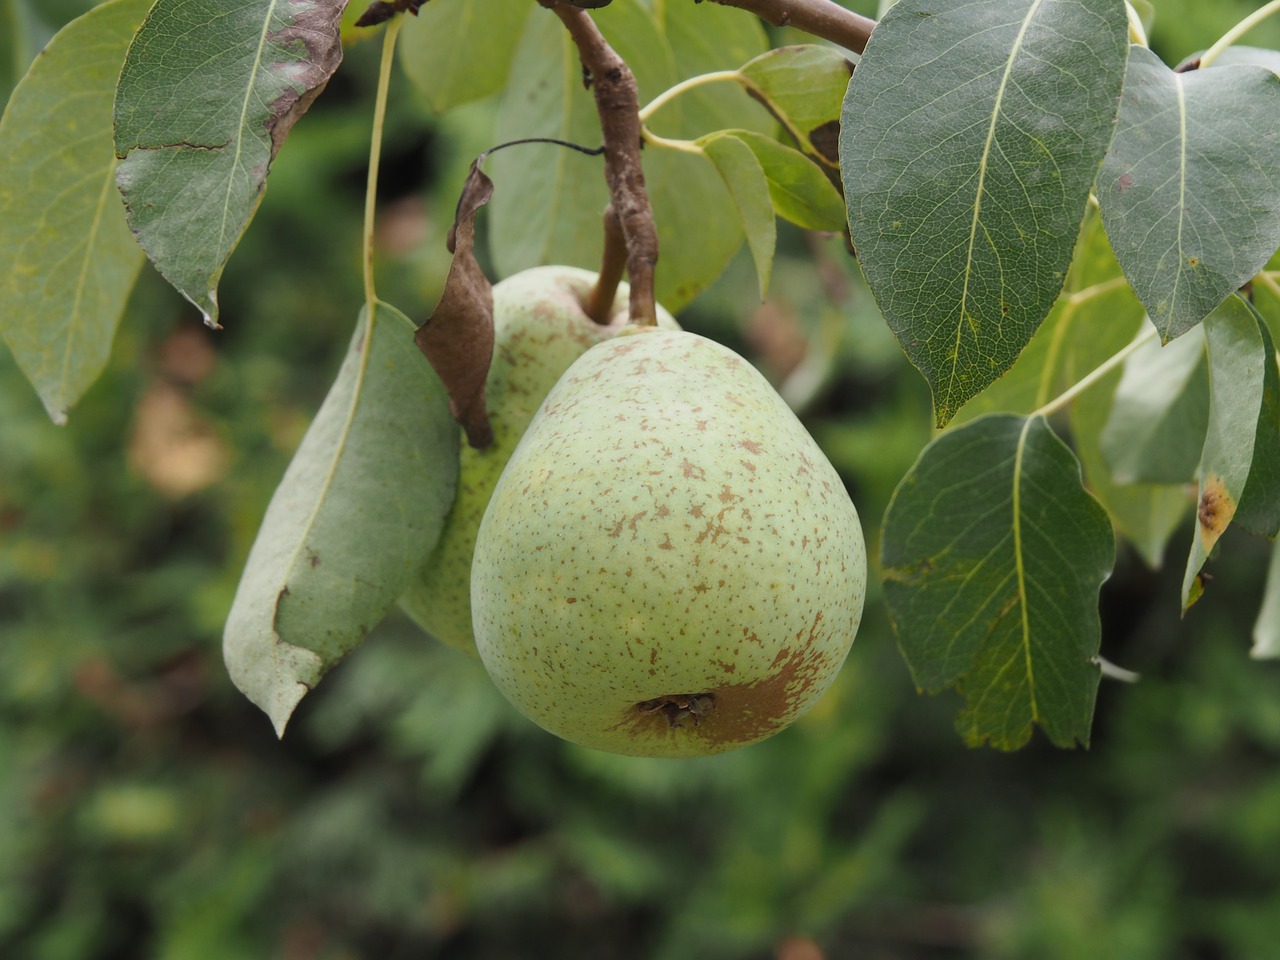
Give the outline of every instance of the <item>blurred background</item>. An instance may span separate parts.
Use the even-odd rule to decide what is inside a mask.
[[[62,428],[54,427],[7,354],[0,354],[0,956],[17,960],[395,960],[399,958],[748,958],[877,960],[1274,957],[1280,940],[1280,666],[1247,657],[1269,546],[1236,534],[1224,542],[1211,591],[1180,621],[1177,583],[1190,526],[1174,538],[1166,570],[1149,571],[1127,547],[1102,595],[1105,657],[1143,676],[1134,686],[1103,681],[1090,750],[1057,751],[1038,738],[1016,755],[966,750],[951,726],[959,698],[917,696],[873,586],[859,638],[835,687],[812,713],[781,735],[743,751],[698,761],[642,761],[582,750],[543,734],[504,704],[477,663],[438,645],[395,613],[302,704],[284,741],[230,683],[221,664],[220,631],[267,501],[339,364],[361,303],[359,225],[378,43],[351,43],[342,69],[277,158],[266,200],[221,283],[224,331],[211,333],[153,271],[144,271],[117,340],[110,369]],[[756,304],[751,263],[743,256],[680,319],[752,357],[793,402],[850,486],[875,556],[878,524],[894,487],[930,436],[928,390],[892,341],[842,244],[783,231],[770,302]],[[495,140],[492,101],[433,118],[400,77],[393,92],[379,230],[379,293],[420,320],[433,309],[447,266],[444,238],[467,164]],[[1170,64],[1205,46],[1258,3],[1157,0],[1152,45]],[[29,54],[93,0],[21,0]],[[1280,46],[1276,21],[1249,39]]]

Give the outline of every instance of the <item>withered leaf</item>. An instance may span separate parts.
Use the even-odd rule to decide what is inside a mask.
[[[387,21],[400,12],[406,12],[416,16],[421,8],[428,0],[375,0],[355,22],[355,26],[360,27],[374,26]]]
[[[492,286],[474,256],[475,218],[478,210],[488,202],[493,192],[493,182],[479,169],[478,160],[473,164],[459,201],[454,223],[449,233],[448,246],[453,256],[442,296],[434,312],[415,334],[415,342],[442,381],[450,400],[450,412],[466,433],[468,441],[476,449],[492,444],[493,436],[486,409],[484,387],[492,357],[494,341]]]

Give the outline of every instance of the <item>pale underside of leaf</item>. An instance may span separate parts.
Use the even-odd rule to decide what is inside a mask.
[[[274,495],[246,565],[224,633],[224,655],[234,683],[268,714],[280,735],[299,701],[324,673],[357,646],[390,609],[434,548],[455,491],[458,439],[442,386],[412,342],[409,321],[391,307],[380,303],[373,318],[363,314],[342,369]]]
[[[0,153],[6,160],[6,177],[0,188],[0,255],[7,267],[0,275],[0,333],[55,422],[61,422],[106,365],[114,334],[143,259],[128,230],[122,206],[115,191],[110,108],[120,61],[147,8],[146,0],[114,0],[70,23],[56,36],[15,91],[0,122]]]
[[[1251,656],[1257,659],[1280,658],[1280,540],[1273,547],[1262,605],[1253,629],[1253,646],[1251,650]]]
[[[1182,607],[1184,612],[1199,596],[1203,585],[1199,574],[1214,547],[1232,521],[1249,478],[1264,395],[1267,363],[1273,360],[1266,350],[1257,317],[1238,296],[1232,296],[1205,320],[1204,327],[1210,368],[1209,419],[1199,467],[1199,490],[1197,498],[1196,525],[1182,586]]]
[[[1208,424],[1208,375],[1204,338],[1194,330],[1166,346],[1152,338],[1127,358],[1113,396],[1112,407],[1100,438],[1102,450],[1113,480],[1121,484],[1148,483],[1176,484],[1193,482]]]

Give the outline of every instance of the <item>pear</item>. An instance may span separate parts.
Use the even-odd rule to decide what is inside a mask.
[[[680,757],[716,753],[764,739],[793,722],[817,701],[843,664],[860,622],[866,583],[866,553],[858,515],[838,475],[803,426],[759,372],[735,352],[693,333],[633,327],[633,331],[594,346],[572,365],[549,393],[510,459],[493,493],[479,531],[472,570],[472,608],[480,657],[498,688],[523,714],[553,734],[585,746],[628,755]]]
[[[486,400],[495,439],[490,446],[477,451],[461,438],[459,474],[456,498],[437,545],[422,572],[399,601],[406,613],[426,631],[450,646],[476,656],[470,608],[470,572],[476,533],[494,485],[543,398],[571,363],[597,342],[613,337],[628,324],[628,285],[620,284],[607,323],[599,325],[584,313],[582,303],[596,281],[596,274],[574,267],[550,266],[530,269],[500,282],[493,288],[494,354],[486,382]],[[669,312],[658,308],[658,322],[663,328],[679,329]]]

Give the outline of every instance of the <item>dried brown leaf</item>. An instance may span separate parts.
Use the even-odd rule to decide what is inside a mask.
[[[415,342],[440,378],[450,399],[450,413],[464,429],[471,447],[482,448],[492,444],[493,435],[486,408],[484,387],[492,357],[494,341],[492,286],[474,256],[475,218],[478,210],[489,201],[493,191],[492,181],[478,168],[478,161],[474,164],[460,198],[454,223],[449,234],[448,245],[453,257],[441,299],[434,312],[415,334]]]

